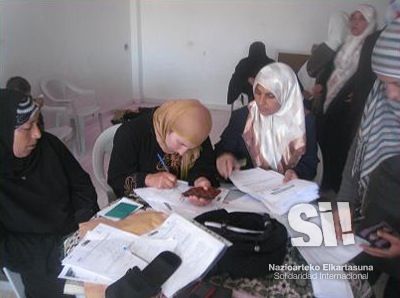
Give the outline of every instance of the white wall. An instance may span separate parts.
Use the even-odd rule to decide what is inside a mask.
[[[143,98],[147,101],[172,98],[198,98],[208,104],[225,106],[227,86],[236,63],[247,54],[249,44],[256,39],[266,42],[269,56],[275,57],[279,50],[307,53],[313,43],[323,41],[326,35],[328,18],[331,13],[338,10],[352,11],[359,2],[372,3],[377,9],[381,22],[388,0],[355,1],[351,0],[120,0],[0,0],[0,83],[3,87],[7,78],[16,75],[26,76],[32,83],[34,93],[38,92],[38,82],[43,77],[54,75],[63,75],[85,86],[95,88],[104,107],[116,107],[132,102],[132,98]],[[126,51],[125,44],[129,47]]]
[[[373,4],[377,9],[381,21],[388,0],[362,1],[340,0],[181,0],[135,0],[141,3],[141,24],[142,36],[141,45],[143,53],[143,93],[147,100],[173,98],[198,98],[206,103],[214,105],[226,105],[226,97],[227,87],[234,68],[239,60],[247,55],[250,42],[257,40],[264,41],[267,46],[268,54],[274,58],[280,50],[307,54],[313,43],[324,41],[326,35],[329,15],[334,11],[343,10],[350,13],[360,2]]]
[[[94,88],[98,94],[103,107],[125,105],[132,100],[131,54],[130,47],[131,36],[130,13],[130,0],[111,1],[107,0],[34,0],[29,1],[15,0],[0,1],[0,53],[1,65],[0,78],[2,87],[10,76],[18,75],[26,77],[32,84],[34,94],[38,93],[39,81],[42,77],[60,75],[69,78],[83,86]],[[125,44],[130,48],[124,49]]]

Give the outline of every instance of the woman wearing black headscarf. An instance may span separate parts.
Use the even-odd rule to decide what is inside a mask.
[[[38,126],[39,109],[30,97],[18,92],[9,90],[0,90],[0,103],[2,114],[0,121],[0,226],[1,230],[0,247],[0,257],[1,265],[21,274],[27,297],[63,297],[63,281],[56,278],[61,269],[60,259],[61,255],[61,248],[64,237],[77,229],[79,223],[89,220],[98,210],[96,193],[89,176],[83,169],[61,141],[52,135],[41,131]]]
[[[227,98],[227,104],[232,104],[238,97],[242,93],[247,94],[249,101],[254,100],[252,83],[248,80],[254,79],[257,74],[264,66],[273,62],[275,62],[267,56],[266,52],[266,48],[264,42],[256,41],[251,44],[249,48],[249,52],[248,57],[241,59],[236,67],[229,84]]]

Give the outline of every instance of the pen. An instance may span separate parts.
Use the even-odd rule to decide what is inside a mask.
[[[171,212],[172,210],[172,209],[170,205],[166,202],[164,202],[164,204]]]
[[[281,193],[295,186],[292,184],[290,185],[289,185],[285,187],[283,187],[275,191],[272,191],[271,194],[274,195]]]
[[[167,173],[168,171],[169,173],[169,169],[165,163],[164,160],[158,152],[157,155],[157,156],[161,164]]]
[[[150,262],[146,260],[142,257],[133,252],[130,246],[124,245],[122,246],[123,250],[129,253],[137,258],[141,260],[147,264]]]

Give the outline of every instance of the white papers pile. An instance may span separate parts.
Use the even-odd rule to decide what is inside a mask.
[[[177,213],[188,218],[193,218],[205,212],[220,209],[225,198],[228,193],[228,189],[221,189],[221,193],[209,204],[205,206],[196,206],[189,202],[187,198],[182,195],[182,193],[191,188],[186,181],[178,181],[177,186],[171,189],[159,189],[151,187],[139,188],[135,189],[135,193],[148,203],[153,209],[164,212],[168,214]]]
[[[84,238],[62,262],[64,268],[58,277],[69,279],[102,284],[109,284],[115,281],[124,275],[128,269],[137,266],[142,269],[149,263],[129,250],[131,244],[137,242],[140,237],[104,224],[99,224],[96,228],[88,232]]]
[[[269,210],[272,214],[279,215],[287,213],[292,206],[297,204],[310,202],[318,198],[318,186],[316,183],[299,179],[295,179],[283,184],[284,176],[274,171],[267,171],[260,168],[255,168],[253,169],[238,171],[234,171],[229,178],[237,188],[244,192],[261,201]]]
[[[95,229],[87,233],[85,237],[62,262],[64,268],[58,277],[66,279],[109,285],[123,276],[129,268],[136,266],[142,269],[163,251],[171,251],[178,255],[182,261],[181,265],[162,287],[162,291],[168,298],[185,286],[201,277],[219,257],[230,243],[224,239],[213,236],[197,225],[176,214],[171,214],[159,228],[146,235],[139,236],[102,224],[98,225]]]

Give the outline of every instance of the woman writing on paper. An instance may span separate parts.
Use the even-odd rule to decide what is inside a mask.
[[[150,112],[122,125],[116,132],[108,173],[108,182],[118,197],[131,193],[134,188],[145,187],[153,187],[167,189],[175,187],[178,179],[182,179],[188,181],[190,185],[206,188],[217,185],[214,153],[208,136],[212,125],[210,112],[197,100],[173,100],[165,103]],[[200,198],[192,197],[190,199],[194,204],[202,205],[209,202]]]
[[[98,210],[96,193],[89,176],[81,167],[77,161],[61,141],[52,135],[41,131],[38,126],[39,110],[36,104],[31,97],[19,92],[2,89],[0,93],[0,103],[2,114],[0,118],[0,158],[1,162],[0,171],[0,257],[1,265],[13,271],[20,273],[24,284],[27,297],[39,298],[46,297],[64,297],[63,290],[64,281],[57,278],[61,270],[61,248],[64,237],[78,228],[78,224],[89,220]]]
[[[290,67],[282,63],[272,63],[262,68],[255,78],[253,89],[255,100],[247,106],[233,112],[228,125],[222,134],[221,139],[215,146],[217,158],[217,169],[220,175],[226,179],[230,176],[233,170],[242,167],[248,168],[259,167],[266,169],[271,169],[285,175],[285,182],[298,177],[304,179],[314,179],[318,162],[314,117],[309,113],[305,116],[303,105],[303,99],[296,76]]]

